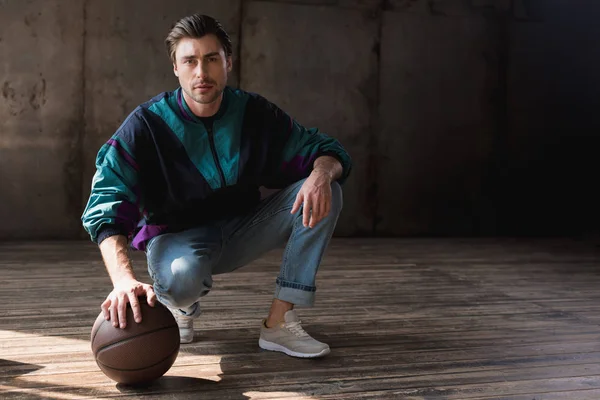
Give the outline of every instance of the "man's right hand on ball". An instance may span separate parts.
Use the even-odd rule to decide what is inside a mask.
[[[146,296],[148,304],[153,307],[157,298],[151,285],[142,283],[134,279],[126,278],[116,282],[113,290],[107,297],[101,306],[105,319],[112,321],[113,326],[122,328],[126,328],[126,309],[128,301],[132,308],[135,322],[140,323],[142,320],[141,310],[137,296]]]

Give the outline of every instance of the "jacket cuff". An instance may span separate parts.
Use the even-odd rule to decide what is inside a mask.
[[[119,226],[117,225],[105,225],[104,227],[100,229],[97,235],[96,244],[100,245],[102,241],[111,236],[120,235],[126,236],[126,238],[128,234]]]

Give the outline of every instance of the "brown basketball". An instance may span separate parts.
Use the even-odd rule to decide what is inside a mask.
[[[173,316],[167,308],[156,300],[154,308],[148,305],[145,297],[139,297],[142,316],[142,322],[138,323],[134,321],[132,307],[127,303],[127,326],[123,329],[114,327],[111,321],[105,320],[101,311],[93,326],[91,334],[91,346],[96,362],[105,375],[116,382],[126,384],[136,384],[147,383],[159,378],[169,370],[177,357],[180,346],[180,338],[177,324]]]

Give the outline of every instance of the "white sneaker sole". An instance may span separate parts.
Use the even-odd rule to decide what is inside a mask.
[[[192,343],[194,339],[193,337],[189,338],[180,337],[180,342],[181,344],[185,344]]]
[[[304,358],[315,358],[324,356],[330,353],[330,348],[327,348],[318,353],[302,353],[293,351],[281,345],[261,339],[259,339],[259,347],[265,350],[282,352],[290,356]]]
[[[194,332],[189,332],[189,330],[186,331],[185,334],[180,331],[182,330],[179,331],[180,335],[180,343],[184,344],[188,343],[192,343],[194,339]]]

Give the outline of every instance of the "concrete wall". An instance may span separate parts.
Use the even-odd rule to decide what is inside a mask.
[[[83,132],[83,54],[84,8],[74,1],[48,0],[29,0],[25,1],[0,1],[0,237],[26,237],[75,236],[79,230],[78,214],[81,207],[81,161],[79,145]]]
[[[230,84],[263,94],[307,126],[315,126],[341,140],[354,157],[355,169],[345,188],[345,206],[336,235],[447,235],[540,233],[593,230],[600,219],[592,189],[598,165],[595,153],[599,139],[598,102],[600,51],[593,38],[599,37],[600,3],[583,0],[566,3],[561,0],[316,0],[262,1],[220,0],[141,1],[0,0],[0,220],[0,238],[59,238],[84,237],[78,220],[89,192],[96,152],[134,107],[159,92],[177,87],[162,41],[173,21],[192,12],[210,13],[222,21],[234,40],[235,65]]]

